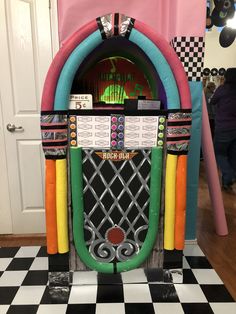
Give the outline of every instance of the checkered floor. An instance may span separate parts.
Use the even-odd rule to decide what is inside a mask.
[[[96,285],[76,286],[72,286],[69,297],[67,302],[53,301],[50,296],[47,284],[48,280],[47,276],[48,262],[45,247],[0,248],[0,314],[8,313],[25,314],[31,314],[35,313],[44,314],[56,313],[57,314],[71,313],[92,314],[137,314],[141,313],[150,314],[154,313],[159,314],[167,314],[171,313],[176,314],[206,314],[211,313],[220,314],[224,313],[231,314],[236,314],[236,304],[226,289],[222,282],[197,245],[187,245],[184,254],[184,284],[163,284],[137,283],[140,279],[138,273],[133,273],[133,279],[127,272],[122,278],[123,284],[111,285],[100,284]],[[89,283],[95,272],[91,272],[87,279]],[[128,283],[131,279],[134,283]]]

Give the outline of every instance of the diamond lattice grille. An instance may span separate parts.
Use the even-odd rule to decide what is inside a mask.
[[[107,230],[114,226],[118,226],[125,230],[126,238],[137,243],[141,246],[145,238],[148,225],[149,193],[150,171],[151,160],[150,160],[151,150],[139,150],[137,155],[133,158],[134,159],[116,162],[109,160],[103,160],[95,154],[95,150],[83,149],[83,163],[84,199],[85,217],[84,225],[86,242],[88,246],[95,240],[101,242],[105,242],[106,234]]]

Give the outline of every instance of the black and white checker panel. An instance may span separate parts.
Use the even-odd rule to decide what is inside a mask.
[[[187,37],[183,37],[179,36],[181,37],[174,37],[171,42],[171,46],[173,47],[182,63],[186,72],[189,81],[201,81],[202,77],[202,73],[204,64],[204,57],[205,45],[204,38],[202,37],[192,37],[194,36]]]
[[[53,299],[49,293],[48,280],[48,259],[45,247],[0,248],[0,314],[19,314],[49,314],[53,313],[62,314],[80,313],[87,314],[134,314],[165,314],[171,313],[180,314],[220,314],[224,313],[231,314],[236,314],[236,304],[219,277],[211,266],[202,252],[197,245],[187,245],[184,251],[183,266],[184,284],[162,284],[152,283],[152,273],[144,273],[141,268],[130,272],[108,276],[104,274],[99,275],[95,272],[73,272],[74,285],[70,288],[70,293],[66,300]],[[116,275],[115,282],[120,281],[117,285],[112,284]]]

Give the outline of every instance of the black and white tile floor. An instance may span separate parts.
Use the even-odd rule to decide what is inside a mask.
[[[139,269],[132,273],[126,273],[122,274],[122,278],[123,284],[111,285],[89,285],[93,281],[94,272],[87,273],[84,279],[82,274],[79,280],[86,280],[87,285],[72,285],[68,301],[66,304],[58,301],[54,304],[49,294],[47,268],[48,270],[48,259],[46,253],[45,247],[0,248],[0,314],[32,314],[36,313],[41,314],[63,314],[67,313],[80,314],[155,314],[208,314],[212,313],[219,314],[236,314],[236,304],[230,295],[219,277],[211,266],[202,252],[197,245],[187,245],[184,251],[184,280],[183,284],[172,284],[138,283],[141,279],[142,274]],[[132,280],[132,284],[128,283]]]

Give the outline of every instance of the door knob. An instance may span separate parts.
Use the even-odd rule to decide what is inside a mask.
[[[22,131],[24,130],[22,126],[20,126],[18,127],[13,124],[9,123],[7,125],[7,129],[9,132]]]

